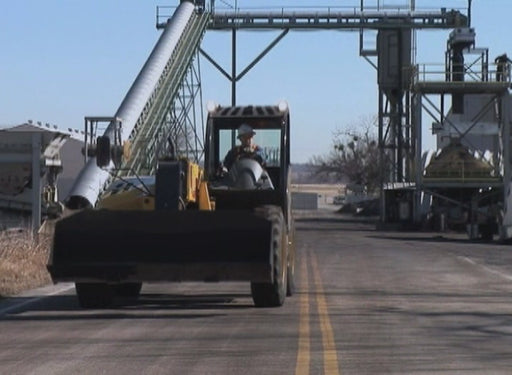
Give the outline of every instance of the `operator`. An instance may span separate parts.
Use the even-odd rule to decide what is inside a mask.
[[[253,138],[256,133],[252,128],[252,127],[246,124],[242,124],[238,129],[238,133],[237,138],[240,140],[241,144],[232,148],[226,155],[224,159],[224,166],[229,170],[234,162],[242,158],[251,158],[257,161],[264,167],[265,163],[263,155],[263,150],[257,145],[253,143]]]

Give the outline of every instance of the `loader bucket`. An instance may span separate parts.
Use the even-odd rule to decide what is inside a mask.
[[[272,282],[271,229],[270,221],[257,216],[251,211],[133,211],[85,210],[56,223],[53,247],[48,269],[54,281],[98,282],[149,281],[211,281],[244,280],[256,282]]]

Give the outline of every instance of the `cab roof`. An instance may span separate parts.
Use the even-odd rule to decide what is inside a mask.
[[[217,107],[213,112],[210,112],[210,117],[216,117],[214,118],[225,117],[233,118],[264,117],[281,117],[286,114],[289,110],[281,111],[277,105],[259,106],[247,105],[249,106],[220,107],[222,106]]]

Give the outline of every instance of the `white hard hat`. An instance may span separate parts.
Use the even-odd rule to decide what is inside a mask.
[[[249,134],[253,136],[254,135],[257,133],[252,129],[252,127],[247,124],[242,124],[238,129],[238,133],[237,138],[240,139],[241,137]]]

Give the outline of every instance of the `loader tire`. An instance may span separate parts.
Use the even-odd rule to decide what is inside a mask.
[[[114,290],[116,295],[121,297],[130,298],[135,298],[139,297],[141,290],[142,286],[142,282],[134,282],[132,283],[124,283],[116,285],[115,284]]]
[[[81,307],[86,308],[104,308],[109,307],[112,303],[114,295],[114,289],[109,285],[105,283],[75,283],[75,287],[79,303]]]
[[[256,209],[257,214],[261,215],[272,222],[272,234],[271,241],[273,261],[273,282],[269,283],[261,283],[251,282],[251,292],[254,303],[258,307],[280,307],[284,302],[287,291],[287,266],[283,267],[282,259],[287,256],[286,248],[287,248],[283,215],[281,209],[276,206],[266,206]]]

